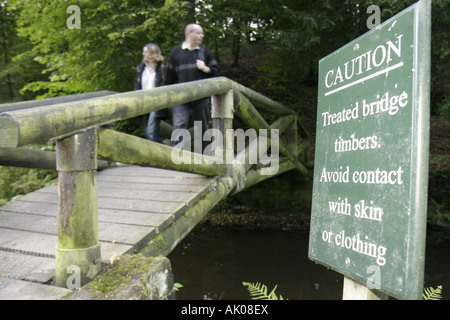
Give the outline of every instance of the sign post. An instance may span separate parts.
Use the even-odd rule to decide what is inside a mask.
[[[375,28],[319,61],[319,83],[315,162],[309,250],[309,258],[343,274],[349,282],[354,281],[367,287],[400,299],[422,299],[425,249],[428,171],[430,68],[431,0],[421,0]]]

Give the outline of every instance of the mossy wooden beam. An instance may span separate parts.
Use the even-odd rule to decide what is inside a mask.
[[[226,166],[215,162],[215,159],[201,154],[181,150],[147,140],[134,136],[107,129],[98,130],[98,154],[103,158],[118,162],[137,165],[157,167],[165,169],[195,173],[210,176],[221,176],[226,174],[227,170]],[[181,160],[183,163],[176,163]]]
[[[275,129],[275,125],[276,126],[280,125],[283,130],[291,124],[293,119],[288,117],[280,119],[276,121],[270,126],[268,125],[248,99],[241,94],[237,93],[237,97],[239,100],[235,108],[239,114],[241,119],[248,125],[256,129],[268,129],[270,134],[270,129]],[[293,154],[290,149],[289,149],[279,140],[279,152],[295,163],[296,163],[296,169],[303,175],[307,175],[307,170],[304,164],[300,160],[299,162],[297,154]],[[268,148],[270,145],[270,139],[268,139]],[[309,140],[306,144],[309,145]],[[246,169],[250,168],[247,165]],[[246,152],[252,152],[247,150]],[[248,149],[250,149],[250,145]]]
[[[24,148],[0,148],[0,165],[5,166],[28,168],[44,169],[49,170],[56,170],[56,153],[51,151],[46,151],[36,150]],[[98,168],[103,169],[112,166],[106,161],[102,160],[98,160]]]
[[[239,92],[245,96],[257,107],[275,114],[286,115],[296,115],[295,111],[279,103],[274,101],[267,97],[259,93],[240,84],[233,81],[233,88],[237,93]],[[299,131],[300,136],[304,139],[309,139],[309,135],[307,131],[303,125],[301,121],[298,121]]]
[[[295,116],[294,122],[290,124],[288,130],[286,137],[287,148],[288,148],[293,155],[297,158],[299,157],[298,145],[299,143],[298,129],[297,122],[297,116]]]
[[[274,101],[267,97],[259,93],[240,84],[233,81],[232,84],[234,89],[244,95],[256,105],[262,109],[269,111],[276,114],[284,115],[295,114],[294,111],[279,103]]]
[[[249,170],[253,165],[250,160],[250,155],[258,154],[259,150],[258,139],[250,142],[248,146],[243,150],[239,152],[236,156],[236,162],[244,164],[245,171]],[[292,123],[295,119],[295,115],[288,115],[280,118],[270,125],[270,129],[279,129],[279,135],[281,135]],[[267,148],[270,148],[271,141],[269,138],[267,141]]]
[[[239,100],[235,107],[236,112],[238,112],[240,116],[241,120],[242,120],[248,125],[253,128],[258,130],[261,129],[268,129],[268,136],[269,138],[271,133],[270,129],[276,129],[270,127],[255,108],[246,97],[239,93],[238,95]],[[294,156],[292,154],[284,145],[280,140],[279,142],[279,151],[291,160],[294,160]]]
[[[209,79],[160,87],[148,90],[140,90],[115,94],[97,98],[53,105],[45,107],[26,109],[6,112],[0,114],[0,147],[17,147],[29,144],[46,142],[51,139],[59,139],[82,131],[86,129],[120,120],[131,118],[186,102],[192,101],[218,94],[223,94],[231,90],[231,82],[227,78],[219,77]]]
[[[305,140],[297,146],[298,154],[302,156],[301,157],[305,163],[305,166],[309,168],[312,168],[313,166],[313,162],[311,159],[310,148],[311,148],[309,140]]]
[[[248,100],[252,102],[257,107],[275,114],[286,115],[295,115],[295,111],[279,103],[274,101],[251,89],[245,87],[238,83],[233,82],[233,88],[236,90],[237,100],[240,100],[238,92],[242,94],[248,98]],[[301,121],[298,121],[299,131],[300,136],[304,139],[309,139],[309,135],[307,131],[303,125]]]
[[[297,164],[292,161],[288,160],[284,160],[286,161],[280,161],[277,173],[273,175],[263,175],[261,171],[263,170],[261,168],[248,170],[246,176],[245,185],[245,189],[246,189],[265,180],[284,173],[289,171],[297,169]]]
[[[239,92],[245,96],[257,107],[262,109],[276,114],[285,115],[295,115],[295,111],[294,111],[279,103],[270,99],[270,98],[266,97],[259,93],[240,84],[236,82],[233,82],[233,88],[238,92]],[[298,121],[299,130],[300,136],[304,139],[309,139],[309,135],[301,121]]]
[[[143,248],[138,252],[148,257],[161,255],[165,256],[169,254],[185,237],[206,215],[210,210],[216,206],[218,202],[226,197],[234,188],[234,183],[230,177],[223,177],[218,179],[216,187],[206,194],[182,215],[177,218],[170,226],[163,230],[151,241]]]
[[[56,157],[55,152],[36,150],[29,149],[23,148],[0,148],[0,165],[5,166],[17,167],[32,168],[54,170],[56,169]]]
[[[289,116],[281,117],[279,118],[270,125],[270,128],[275,129],[279,129],[279,133],[280,135],[295,121],[296,117],[295,115],[287,115]]]
[[[307,176],[308,172],[307,167],[304,162],[310,157],[305,157],[305,153],[310,151],[309,150],[310,141],[308,140],[303,141],[299,147],[298,136],[298,117],[292,115],[284,118],[285,119],[281,118],[273,123],[272,122],[271,128],[276,127],[280,127],[280,134],[286,130],[289,130],[288,134],[288,147],[290,151],[294,156],[295,159],[298,159],[300,154],[303,156],[299,158],[305,161],[299,160],[295,161],[296,165],[295,169],[297,169],[303,176]]]
[[[310,138],[310,137],[306,129],[300,119],[298,119],[297,122],[298,127],[298,131],[303,140],[309,140]]]
[[[89,99],[110,95],[116,93],[112,91],[96,91],[98,92],[83,93],[57,97],[42,99],[10,103],[0,104],[0,113],[11,111],[38,107],[64,103]]]
[[[286,130],[289,130],[287,137],[287,147],[294,156],[296,158],[300,157],[304,163],[299,163],[299,169],[302,174],[306,173],[306,167],[310,167],[309,160],[310,162],[310,143],[309,138],[303,138],[303,140],[300,144],[299,140],[299,132],[300,134],[303,128],[299,126],[298,116],[291,115],[277,120],[269,127],[274,128],[280,128],[280,134]],[[302,137],[301,133],[300,137]]]

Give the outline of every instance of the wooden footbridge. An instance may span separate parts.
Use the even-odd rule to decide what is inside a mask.
[[[0,105],[0,165],[51,169],[58,170],[58,183],[19,198],[0,207],[0,299],[58,298],[65,294],[75,267],[79,273],[81,286],[90,281],[100,271],[101,263],[107,263],[126,253],[141,253],[147,256],[167,255],[217,203],[228,196],[274,176],[292,170],[307,174],[310,150],[308,136],[294,111],[256,92],[226,78],[220,77],[199,81],[125,93],[101,92],[17,103]],[[108,124],[140,116],[157,110],[212,96],[212,137],[208,155],[170,147],[106,128]],[[55,140],[56,152],[33,151],[26,146]],[[236,132],[268,134],[264,139],[251,139],[250,135],[244,134],[244,147],[236,146]],[[169,124],[164,124],[162,131],[172,132]],[[254,153],[258,155],[257,161],[252,161]]]

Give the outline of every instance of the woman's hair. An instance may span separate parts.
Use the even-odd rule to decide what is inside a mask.
[[[157,62],[164,61],[164,57],[163,57],[160,49],[156,44],[152,43],[149,43],[144,46],[145,47],[146,47],[149,53],[149,54],[153,56]]]

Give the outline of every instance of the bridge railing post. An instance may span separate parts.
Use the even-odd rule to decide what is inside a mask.
[[[212,111],[211,116],[213,125],[213,129],[219,130],[223,139],[222,144],[223,148],[221,155],[216,152],[216,156],[222,156],[223,162],[227,169],[228,187],[231,192],[239,192],[245,188],[246,170],[244,164],[237,162],[234,152],[234,140],[235,136],[233,128],[234,108],[234,91],[231,90],[225,94],[213,96],[212,103]]]
[[[95,129],[90,129],[84,132],[63,139],[56,142],[56,160],[58,175],[58,194],[59,198],[58,209],[58,242],[55,254],[56,262],[55,267],[56,285],[73,289],[90,281],[101,269],[101,259],[100,244],[98,238],[97,175],[96,177],[97,161],[97,133]]]
[[[232,131],[227,129],[233,129],[233,120],[234,116],[233,112],[234,94],[231,89],[228,93],[221,95],[216,95],[212,97],[212,109],[211,113],[212,123],[213,129],[220,131],[223,140],[222,141],[223,152],[220,156],[223,156],[224,164],[231,164],[233,160],[234,156],[233,143],[233,136],[229,137],[228,134]],[[216,157],[218,152],[221,150],[216,149]]]

